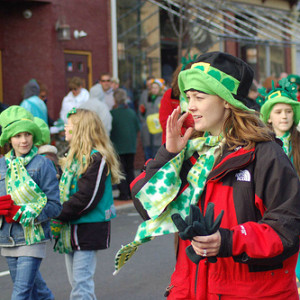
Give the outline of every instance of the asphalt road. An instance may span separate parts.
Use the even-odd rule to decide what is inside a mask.
[[[166,299],[163,295],[167,286],[175,264],[175,257],[173,245],[173,235],[159,237],[148,243],[141,246],[136,253],[131,259],[120,271],[116,276],[112,275],[114,268],[114,257],[121,246],[133,240],[138,225],[142,220],[133,207],[118,209],[118,217],[112,221],[112,235],[111,246],[109,249],[98,252],[98,260],[95,278],[96,293],[98,300],[141,300],[155,300]],[[50,242],[47,251],[47,256],[43,261],[41,268],[41,272],[50,289],[51,289],[57,300],[65,300],[69,299],[70,289],[65,267],[64,256],[53,252]],[[4,258],[0,256],[0,300],[10,300],[12,285],[10,277],[7,271],[7,266]]]
[[[96,294],[98,299],[105,300],[116,300],[120,299],[131,300],[135,300],[139,299],[148,300],[166,299],[163,295],[166,287],[168,286],[170,277],[174,268],[175,258],[172,235],[158,238],[140,247],[136,253],[131,259],[120,271],[116,276],[112,275],[114,268],[114,256],[121,246],[133,240],[138,225],[142,220],[133,207],[118,209],[118,217],[112,221],[112,233],[111,246],[109,249],[98,252],[98,259],[95,277]],[[50,289],[51,289],[57,300],[64,300],[69,299],[70,287],[67,277],[63,255],[52,252],[52,245],[49,243],[47,251],[47,256],[43,261],[41,267],[41,272]],[[10,300],[12,285],[10,277],[7,273],[7,266],[4,258],[0,256],[0,300]]]

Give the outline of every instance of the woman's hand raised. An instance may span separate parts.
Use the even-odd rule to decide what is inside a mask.
[[[181,128],[184,122],[188,115],[187,111],[186,113],[184,113],[179,119],[180,111],[180,106],[178,106],[172,113],[168,118],[167,122],[166,131],[166,150],[169,152],[174,153],[178,153],[186,146],[187,142],[191,135],[193,131],[193,128],[188,128],[183,136],[182,136],[181,132]]]

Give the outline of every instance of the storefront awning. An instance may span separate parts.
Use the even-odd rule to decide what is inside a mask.
[[[221,39],[226,40],[234,40],[246,42],[254,44],[287,44],[285,45],[295,44],[300,45],[300,24],[298,21],[299,13],[292,10],[281,10],[247,4],[243,4],[235,2],[222,0],[190,0],[188,9],[183,9],[183,16],[190,22],[198,26]],[[161,2],[154,0],[147,0],[150,2],[157,5],[161,8],[166,10],[175,15],[179,15],[180,1],[166,0],[171,5],[165,5]]]

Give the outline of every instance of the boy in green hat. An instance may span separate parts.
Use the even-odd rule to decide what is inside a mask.
[[[48,288],[39,271],[40,263],[45,256],[46,248],[46,241],[51,240],[51,233],[49,220],[59,214],[61,210],[58,183],[55,170],[51,162],[43,156],[37,154],[38,150],[34,145],[39,143],[42,136],[41,131],[34,121],[32,114],[21,106],[11,106],[0,114],[0,124],[2,128],[2,133],[0,137],[0,147],[10,142],[12,150],[0,159],[0,223],[0,239],[1,255],[6,258],[13,283],[12,299],[55,299],[52,293]]]

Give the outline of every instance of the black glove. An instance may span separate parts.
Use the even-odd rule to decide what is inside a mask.
[[[205,216],[203,216],[198,206],[192,205],[190,207],[190,214],[184,219],[177,213],[172,215],[171,217],[175,225],[179,231],[179,235],[181,239],[186,240],[192,240],[196,236],[205,236],[210,235],[214,233],[219,229],[224,212],[223,209],[214,222],[214,203],[209,202],[207,206],[206,212]],[[189,258],[197,265],[204,257],[196,254],[192,246],[191,245],[186,248],[186,253]],[[214,263],[217,261],[217,257],[208,257],[208,261]]]

